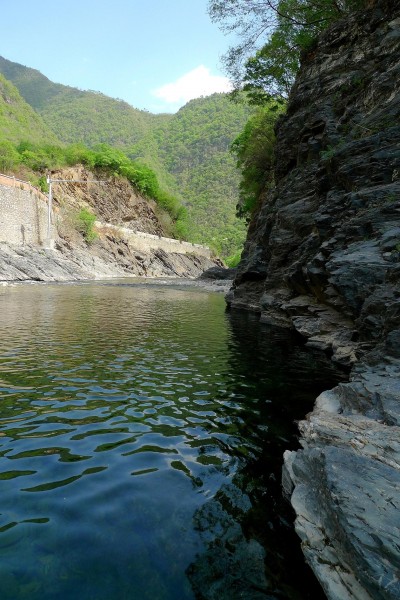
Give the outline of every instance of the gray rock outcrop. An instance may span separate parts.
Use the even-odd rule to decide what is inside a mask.
[[[233,280],[236,274],[236,269],[232,268],[225,268],[221,266],[213,266],[201,274],[200,279],[207,280]]]
[[[0,282],[47,281],[70,281],[130,277],[134,276],[143,277],[186,277],[195,278],[212,265],[212,261],[202,256],[194,254],[188,254],[168,253],[162,250],[151,250],[146,253],[137,253],[122,240],[111,242],[107,239],[98,241],[90,250],[86,246],[72,248],[61,240],[57,243],[55,250],[47,250],[33,245],[17,246],[4,243],[0,243]]]
[[[329,598],[337,600],[355,599],[400,599],[400,277],[400,7],[396,1],[384,1],[333,26],[322,35],[314,49],[305,58],[289,101],[287,113],[278,123],[274,191],[265,194],[251,223],[243,257],[227,301],[230,307],[258,311],[263,322],[296,329],[310,346],[320,348],[331,354],[334,361],[352,367],[350,381],[320,395],[314,411],[300,425],[302,450],[286,454],[283,481],[296,513],[296,527],[306,557]]]

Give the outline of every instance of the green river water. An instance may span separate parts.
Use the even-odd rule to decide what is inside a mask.
[[[308,413],[318,392],[333,386],[340,377],[325,357],[309,353],[286,334],[259,325],[257,317],[246,313],[226,313],[222,295],[187,285],[124,280],[78,284],[26,284],[0,288],[0,599],[5,600],[158,600],[324,598],[303,560],[293,528],[291,509],[281,496],[280,478],[283,450],[298,447],[295,421]]]

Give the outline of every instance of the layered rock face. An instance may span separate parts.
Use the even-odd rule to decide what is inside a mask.
[[[47,250],[33,245],[16,246],[0,241],[0,284],[29,281],[72,281],[132,277],[151,277],[196,278],[205,270],[215,266],[215,262],[203,256],[195,254],[168,253],[161,249],[150,250],[146,252],[139,252],[129,247],[124,239],[118,239],[110,235],[101,238],[90,248],[83,243],[72,247],[60,238],[54,250]]]
[[[308,345],[326,350],[336,362],[351,366],[350,382],[321,395],[312,414],[300,425],[302,450],[285,456],[284,485],[297,514],[296,527],[302,541],[304,553],[321,582],[328,597],[343,600],[349,598],[400,599],[400,587],[400,169],[400,8],[397,1],[388,1],[333,25],[305,58],[291,96],[287,113],[278,124],[275,175],[276,188],[264,196],[252,221],[239,271],[227,299],[229,306],[259,311],[263,322],[293,328],[305,337]]]
[[[90,206],[100,220],[111,224],[125,226],[131,229],[158,235],[164,235],[163,227],[157,214],[157,206],[155,201],[144,197],[132,187],[126,179],[119,177],[95,173],[82,166],[71,167],[52,172],[52,179],[71,180],[59,182],[53,186],[54,199],[61,215],[69,210],[80,208],[84,205]],[[74,178],[82,183],[77,184],[72,181]],[[102,183],[95,183],[99,178]]]

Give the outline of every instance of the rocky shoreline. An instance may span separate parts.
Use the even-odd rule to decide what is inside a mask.
[[[98,240],[89,248],[84,242],[77,243],[73,246],[64,240],[58,239],[54,251],[34,245],[17,246],[0,241],[0,282],[45,281],[74,281],[126,277],[179,277],[196,278],[209,268],[215,266],[215,262],[195,253],[191,254],[170,253],[158,248],[144,252],[135,251],[122,239],[113,239],[109,236]]]
[[[289,101],[287,113],[278,124],[274,189],[263,196],[251,223],[241,263],[227,300],[229,307],[257,311],[263,322],[297,330],[309,346],[326,351],[338,363],[351,367],[350,381],[320,395],[313,411],[300,425],[302,451],[286,453],[283,475],[284,489],[296,512],[296,526],[305,556],[331,600],[400,599],[400,225],[400,90],[400,12],[397,4],[389,0],[372,9],[356,14],[327,30],[310,53],[303,57],[303,64]]]

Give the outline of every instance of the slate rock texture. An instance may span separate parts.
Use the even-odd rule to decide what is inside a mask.
[[[55,250],[47,250],[33,245],[15,246],[4,242],[0,243],[0,282],[6,283],[30,281],[70,281],[133,277],[175,277],[196,278],[205,270],[215,264],[204,256],[173,253],[167,253],[162,250],[152,250],[145,253],[137,253],[122,240],[110,240],[106,239],[98,240],[90,249],[84,244],[71,246],[61,239],[57,242]]]
[[[391,0],[374,3],[374,8],[355,14],[329,28],[303,60],[301,70],[290,97],[287,113],[278,123],[274,190],[264,195],[252,220],[242,260],[227,299],[228,306],[260,312],[262,322],[296,329],[310,346],[326,350],[335,362],[352,367],[350,381],[322,394],[313,412],[300,425],[302,451],[286,453],[283,477],[284,488],[297,514],[296,525],[306,557],[330,599],[400,599],[400,270],[400,5]]]

